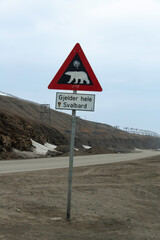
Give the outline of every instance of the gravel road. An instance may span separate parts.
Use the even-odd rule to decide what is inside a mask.
[[[53,158],[41,158],[37,159],[17,160],[10,160],[0,161],[0,174],[7,173],[21,172],[30,171],[45,170],[50,169],[65,168],[69,166],[69,157],[55,157]],[[134,160],[155,156],[160,155],[160,151],[148,150],[142,150],[134,153],[116,154],[106,154],[96,155],[82,156],[78,156],[74,157],[74,167],[83,166],[96,165],[103,164],[133,160]]]

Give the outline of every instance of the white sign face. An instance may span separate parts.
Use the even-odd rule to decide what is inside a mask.
[[[94,111],[95,101],[95,95],[91,94],[83,94],[69,93],[65,93],[57,92],[56,95],[56,104],[55,108],[58,109],[67,110],[71,110],[88,111]]]

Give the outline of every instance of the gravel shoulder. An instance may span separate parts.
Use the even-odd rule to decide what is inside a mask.
[[[60,169],[31,172],[14,173],[0,175],[0,239],[6,240],[33,239],[45,240],[61,239],[70,240],[74,239],[97,240],[103,239],[122,240],[160,240],[160,230],[159,226],[160,218],[160,210],[159,206],[160,192],[160,156],[157,156],[144,159],[118,163],[114,163],[94,166],[75,167],[73,176],[71,222],[65,221],[66,211],[68,176],[68,168]]]

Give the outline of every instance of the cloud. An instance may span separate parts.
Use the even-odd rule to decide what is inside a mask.
[[[159,105],[158,95],[160,70],[159,71],[160,55],[160,2],[155,0],[66,0],[1,0],[0,15],[0,49],[1,53],[0,57],[1,79],[3,79],[2,90],[9,89],[10,93],[36,101],[37,98],[39,102],[43,99],[52,103],[51,93],[48,93],[47,87],[52,78],[77,42],[79,41],[93,69],[103,88],[103,92],[97,96],[96,111],[98,121],[107,121],[106,113],[104,115],[104,107],[112,115],[113,113],[112,121],[117,120],[117,125],[119,120],[124,120],[124,112],[127,111],[132,114],[129,106],[140,103],[142,107],[151,102],[155,110]],[[107,104],[101,105],[102,101]]]
[[[0,17],[3,23],[0,29],[2,38],[1,41],[3,46],[8,45],[10,52],[14,51],[15,44],[17,53],[24,51],[24,55],[26,55],[28,50],[24,50],[28,48],[32,49],[33,54],[37,54],[40,50],[40,47],[44,55],[46,46],[50,51],[50,57],[54,56],[59,53],[65,55],[66,48],[72,47],[76,42],[80,42],[87,50],[90,55],[94,51],[93,57],[109,59],[111,61],[115,61],[120,59],[136,58],[137,54],[140,59],[146,50],[146,45],[148,45],[148,52],[152,51],[151,45],[154,41],[154,46],[159,45],[159,26],[160,18],[159,14],[160,6],[157,1],[145,0],[134,1],[118,0],[107,1],[102,0],[98,1],[88,0],[75,1],[71,0],[67,1],[63,0],[55,1],[33,0],[26,1],[14,0],[4,0],[0,10]],[[57,45],[60,45],[60,49],[57,49]],[[18,47],[22,44],[22,48]]]
[[[95,19],[109,20],[114,22],[119,21],[133,20],[134,18],[134,21],[139,22],[140,20],[144,22],[149,19],[153,21],[158,17],[159,19],[159,15],[160,5],[158,1],[150,0],[136,0],[132,1],[124,0],[118,1],[120,0],[114,0],[112,1],[98,1],[96,5],[95,4],[93,9],[92,7],[90,11],[90,16]]]

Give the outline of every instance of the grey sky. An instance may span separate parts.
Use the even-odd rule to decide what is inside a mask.
[[[42,103],[49,103],[54,109],[55,95],[56,91],[49,90],[46,88],[76,43],[80,43],[103,89],[103,93],[96,93],[96,109],[94,113],[82,112],[78,112],[77,115],[90,120],[101,122],[122,127],[132,127],[160,132],[159,121],[160,123],[159,108],[160,102],[159,98],[160,76],[160,1],[152,0],[83,0],[79,1],[67,0],[0,0],[0,71],[1,85],[0,90],[27,99]]]

